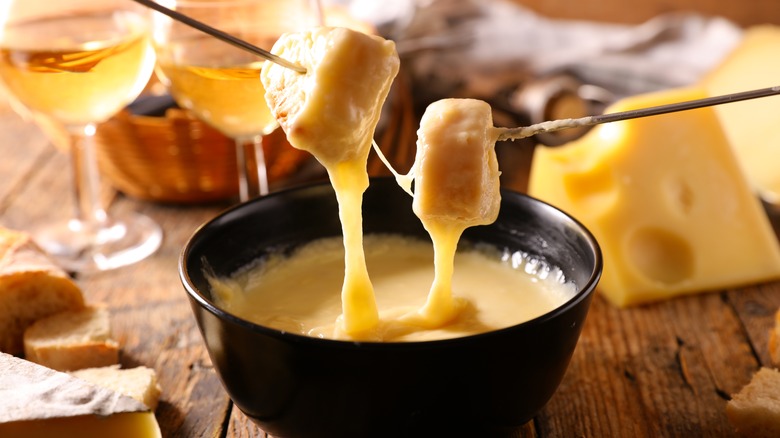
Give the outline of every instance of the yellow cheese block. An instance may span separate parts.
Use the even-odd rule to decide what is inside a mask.
[[[108,438],[146,438],[161,437],[158,425],[153,413],[147,412],[116,414],[106,418],[93,415],[13,422],[0,424],[0,436],[10,438]]]
[[[780,95],[764,98],[727,104],[716,107],[721,123],[738,158],[755,190],[769,203],[780,205]],[[746,29],[741,43],[720,65],[704,78],[703,84],[710,95],[718,95],[780,85],[780,26],[764,25]]]
[[[775,236],[759,201],[753,194],[733,154],[712,108],[702,109],[600,125],[578,140],[558,148],[538,148],[533,156],[528,194],[557,206],[576,217],[593,232],[603,250],[604,268],[599,290],[613,303],[623,306],[663,299],[682,294],[718,289],[780,278],[780,250]],[[701,98],[705,93],[697,89],[678,89],[633,97],[614,104],[609,113]]]
[[[9,438],[67,437],[90,438],[160,438],[161,433],[153,412],[141,402],[132,398],[74,377],[0,352],[0,437]]]

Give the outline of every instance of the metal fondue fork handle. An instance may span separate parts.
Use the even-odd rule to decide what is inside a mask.
[[[599,124],[657,115],[746,100],[780,94],[780,86],[766,88],[717,96],[695,100],[621,112],[571,119],[563,119],[543,122],[524,127],[510,128],[497,128],[499,132],[498,141],[522,139],[536,134],[573,128],[591,126]]]
[[[133,1],[166,15],[172,19],[194,28],[230,44],[259,56],[286,68],[291,69],[299,73],[306,74],[306,68],[273,54],[265,50],[227,33],[219,30],[197,20],[161,5],[152,0],[133,0]]]

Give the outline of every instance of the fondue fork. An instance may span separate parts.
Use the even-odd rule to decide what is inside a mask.
[[[780,86],[771,87],[687,101],[608,114],[556,120],[543,122],[527,126],[514,128],[500,128],[499,141],[523,139],[541,133],[552,132],[566,129],[582,127],[631,119],[658,115],[741,101],[780,94]]]
[[[248,42],[201,22],[181,13],[161,5],[152,0],[133,0],[133,1],[166,15],[172,19],[194,28],[232,45],[252,53],[260,57],[302,74],[307,73],[304,67],[273,54]]]
[[[780,86],[764,88],[688,101],[608,114],[546,121],[528,126],[513,128],[499,128],[498,141],[515,140],[532,136],[537,134],[581,127],[588,127],[600,124],[694,109],[775,95],[780,94]],[[277,64],[300,73],[307,73],[304,67],[280,57],[238,38],[178,12],[165,7],[151,0],[132,0],[138,3],[166,15],[175,20]]]

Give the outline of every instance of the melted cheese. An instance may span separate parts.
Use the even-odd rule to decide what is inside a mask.
[[[343,311],[340,321],[343,330],[356,338],[370,337],[378,325],[378,313],[371,283],[366,270],[362,244],[362,194],[368,186],[367,159],[375,129],[380,116],[381,109],[400,64],[393,42],[344,28],[322,28],[282,36],[272,48],[273,53],[303,66],[308,70],[303,75],[269,62],[265,64],[261,76],[266,92],[266,100],[292,146],[310,152],[326,169],[336,192],[344,239],[346,265],[341,296]]]
[[[461,303],[461,312],[445,326],[437,327],[416,324],[408,315],[416,313],[424,301],[433,275],[431,267],[432,249],[429,243],[404,237],[384,235],[368,235],[365,239],[365,254],[381,313],[377,329],[370,341],[416,341],[457,337],[503,328],[534,318],[556,308],[573,297],[577,290],[573,284],[564,282],[562,273],[557,268],[540,265],[521,254],[500,254],[494,248],[459,252],[454,260],[453,288]],[[250,267],[228,279],[211,279],[220,307],[247,320],[293,333],[319,337],[352,339],[334,323],[340,311],[338,292],[344,267],[344,253],[339,238],[327,238],[307,244],[289,258],[279,256]]]
[[[346,29],[318,28],[308,32],[284,35],[274,46],[273,53],[303,66],[308,71],[303,75],[268,62],[261,73],[268,105],[294,147],[311,152],[326,169],[337,196],[342,227],[345,263],[341,297],[341,314],[335,331],[354,339],[382,339],[380,317],[373,285],[367,270],[363,245],[361,205],[363,193],[368,185],[366,161],[382,105],[398,68],[399,61],[392,42]],[[429,106],[422,118],[416,160],[412,170],[415,183],[413,208],[432,237],[435,253],[435,275],[426,302],[416,310],[407,312],[402,319],[406,325],[439,329],[457,318],[467,309],[467,302],[455,299],[452,292],[455,252],[462,233],[467,227],[492,223],[497,218],[500,202],[498,166],[494,148],[499,132],[492,124],[492,110],[486,102],[470,99],[445,99]]]
[[[497,218],[500,204],[499,170],[494,147],[498,134],[492,123],[492,110],[487,102],[471,99],[444,99],[433,103],[425,110],[418,133],[417,153],[413,170],[415,184],[413,209],[431,236],[435,252],[435,276],[426,303],[411,319],[416,323],[430,327],[440,327],[456,317],[465,305],[453,298],[451,280],[453,273],[453,262],[458,242],[463,231],[470,226],[490,224]]]

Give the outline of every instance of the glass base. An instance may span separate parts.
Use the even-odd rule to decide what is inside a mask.
[[[146,216],[135,213],[130,213],[117,217],[113,217],[99,227],[74,219],[62,224],[49,225],[34,231],[34,239],[66,272],[85,273],[110,270],[135,263],[149,256],[158,249],[162,241],[162,231],[158,224]]]

